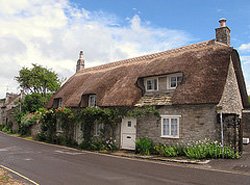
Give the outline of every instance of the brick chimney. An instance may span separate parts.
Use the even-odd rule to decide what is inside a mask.
[[[225,18],[221,18],[219,21],[220,25],[220,27],[215,29],[216,33],[216,41],[219,42],[223,43],[229,46],[230,46],[230,30],[226,25],[226,20]]]
[[[80,70],[84,69],[85,65],[85,63],[83,55],[83,51],[80,51],[79,56],[79,58],[77,62],[76,68],[76,72],[80,71]]]

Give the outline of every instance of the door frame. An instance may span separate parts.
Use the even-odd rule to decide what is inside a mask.
[[[123,134],[130,134],[135,136],[135,140],[136,142],[137,127],[137,119],[132,117],[124,117],[121,122],[120,135],[120,139],[121,137],[120,142],[120,147],[121,149],[130,150],[135,150],[135,141],[134,144],[134,149],[123,148]],[[134,133],[130,132],[131,133],[125,132],[123,130],[124,126],[122,125],[125,124],[125,120],[127,124],[128,119],[129,120],[134,120],[135,122],[135,126],[134,124],[135,128],[135,132]]]

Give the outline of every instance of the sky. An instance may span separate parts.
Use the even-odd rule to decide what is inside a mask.
[[[227,25],[231,30],[231,46],[238,50],[240,57],[248,92],[250,94],[250,0],[214,0],[205,1],[197,0],[181,0],[177,1],[165,0],[87,0],[0,0],[0,98],[4,98],[7,92],[19,93],[20,89],[15,79],[19,71],[23,67],[31,67],[33,63],[41,65],[50,69],[58,73],[60,79],[67,79],[75,73],[76,62],[78,58],[80,49],[84,52],[85,66],[90,67],[123,59],[166,50],[198,42],[215,39],[215,28],[219,27],[218,20],[223,17],[227,19]]]

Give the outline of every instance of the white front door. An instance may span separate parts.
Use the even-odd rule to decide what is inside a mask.
[[[121,129],[121,147],[122,149],[135,150],[136,131],[136,119],[134,118],[124,118],[123,120],[122,118]]]

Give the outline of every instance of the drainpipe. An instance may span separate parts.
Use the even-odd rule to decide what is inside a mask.
[[[221,138],[222,152],[222,158],[224,158],[224,131],[223,122],[223,118],[222,109],[220,112],[220,118],[221,132]]]
[[[220,105],[218,108],[217,106],[217,111],[220,115],[220,120],[221,134],[221,140],[222,154],[222,158],[224,158],[224,134],[223,119],[223,115],[222,108]]]

